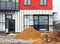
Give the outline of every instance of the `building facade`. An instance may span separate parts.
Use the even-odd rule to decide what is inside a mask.
[[[52,4],[52,0],[1,0],[0,3],[0,20],[1,18],[0,23],[1,21],[0,26],[0,31],[3,31],[7,33],[8,32],[21,32],[25,29],[31,27],[32,27],[39,31],[53,31],[53,19],[52,8],[53,10]],[[5,4],[7,5],[4,5]]]
[[[25,26],[23,27],[21,28],[26,28],[33,27],[39,31],[53,31],[53,19],[52,8],[53,10],[52,5],[52,0],[20,0],[20,15],[22,16],[22,20],[19,21],[22,21],[22,26]],[[24,21],[23,19],[24,17]],[[20,17],[20,19],[21,19],[21,18]]]

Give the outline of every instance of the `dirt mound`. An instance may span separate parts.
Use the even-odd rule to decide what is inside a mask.
[[[16,39],[20,39],[29,40],[33,39],[37,40],[35,39],[40,39],[41,33],[36,30],[33,28],[28,28],[26,29],[22,32],[21,33],[16,35]]]
[[[60,31],[53,31],[52,33],[48,35],[48,39],[50,39],[50,41],[56,42],[60,42]]]

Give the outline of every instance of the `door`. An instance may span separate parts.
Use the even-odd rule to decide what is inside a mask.
[[[12,14],[6,14],[5,17],[5,28],[6,32],[11,33],[13,33],[15,30],[15,20],[12,19]]]
[[[39,31],[49,31],[49,18],[48,17],[50,16],[44,15],[34,15],[34,28],[38,30]]]
[[[10,19],[9,21],[8,19],[8,32],[11,33],[15,33],[15,20],[14,19]]]

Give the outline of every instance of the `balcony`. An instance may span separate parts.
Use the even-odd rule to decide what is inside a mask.
[[[0,1],[0,10],[15,10],[15,11],[19,10],[19,3],[17,2],[8,2]]]

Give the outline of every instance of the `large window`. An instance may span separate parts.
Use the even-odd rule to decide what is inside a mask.
[[[29,15],[24,15],[24,27],[25,29],[31,27],[33,27],[33,16]]]
[[[40,5],[47,5],[47,0],[40,0]]]
[[[32,0],[24,0],[24,5],[30,5],[32,3],[30,1]]]
[[[45,15],[25,15],[24,18],[24,27],[25,29],[31,27],[32,27],[38,30],[39,31],[49,31],[49,16]]]
[[[41,15],[34,15],[34,28],[38,29],[40,31],[48,31],[49,25],[49,18],[48,17],[50,16],[47,16],[43,15],[45,16]]]

